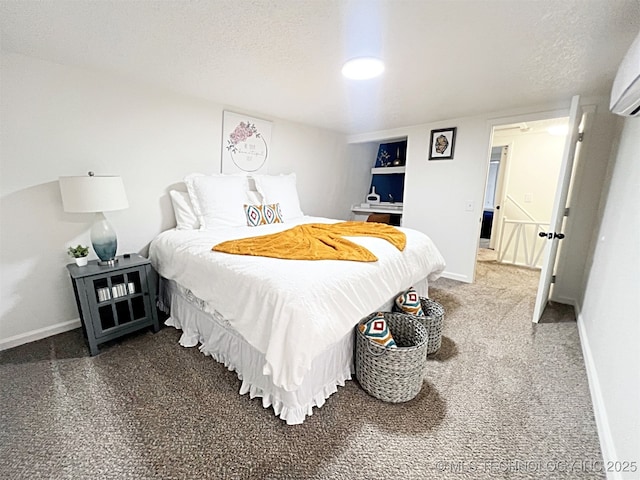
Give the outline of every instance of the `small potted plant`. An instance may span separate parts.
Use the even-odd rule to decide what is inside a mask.
[[[87,257],[89,253],[89,247],[83,246],[79,244],[75,247],[68,247],[68,254],[75,259],[76,264],[79,266],[83,266],[87,265],[88,261]]]

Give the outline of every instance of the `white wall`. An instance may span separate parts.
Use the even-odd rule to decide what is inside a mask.
[[[348,184],[348,189],[351,201],[350,205],[356,205],[365,202],[367,194],[370,192],[370,188],[372,177],[371,170],[375,165],[375,161],[378,151],[378,143],[373,142],[371,143],[349,144],[347,147],[349,161]],[[356,220],[356,216],[352,214],[351,218]],[[363,215],[361,219],[366,219],[367,215]]]
[[[106,213],[118,234],[120,252],[146,252],[149,243],[157,233],[174,225],[173,214],[167,194],[169,187],[180,182],[186,174],[194,172],[211,173],[220,171],[222,118],[223,105],[209,103],[99,73],[46,62],[20,55],[3,53],[0,97],[2,116],[0,131],[1,150],[0,208],[0,348],[48,335],[73,325],[78,316],[65,266],[70,260],[65,253],[67,245],[78,242],[89,243],[89,230],[93,216],[63,213],[57,179],[64,175],[82,175],[91,169],[98,174],[119,174],[123,178],[130,206],[127,210]],[[345,136],[334,133],[255,114],[274,122],[270,173],[297,172],[302,209],[305,213],[347,219],[351,202]]]
[[[578,320],[588,368],[605,461],[636,461],[640,469],[640,237],[640,118],[625,119],[619,146],[613,153],[613,158],[606,176],[608,188],[603,197],[600,211],[601,217],[592,236],[593,257],[586,264],[582,295],[578,298],[579,316]],[[636,473],[625,476],[610,475],[611,478],[638,478]]]
[[[517,133],[495,132],[493,139],[493,145],[509,145],[509,151],[507,176],[505,180],[505,193],[508,194],[538,221],[543,222],[550,220],[565,140],[565,136],[555,136],[543,131]],[[528,220],[528,218],[509,201],[502,203],[505,217],[516,220]]]
[[[473,280],[476,250],[482,213],[488,163],[490,131],[484,118],[473,117],[440,122],[412,128],[408,135],[407,166],[406,170],[403,225],[425,232],[432,238],[447,262],[446,277],[468,282]],[[454,160],[428,160],[430,130],[457,126]],[[473,204],[471,210],[466,210],[469,203]]]
[[[617,117],[608,111],[608,97],[582,101],[583,105],[595,106],[595,111],[588,114],[584,139],[580,147],[580,151],[574,167],[574,175],[568,203],[571,210],[570,216],[566,219],[564,231],[566,238],[561,242],[556,267],[557,280],[552,289],[551,298],[557,301],[570,304],[582,297],[583,279],[585,260],[589,255],[590,241],[597,226],[597,212],[609,162],[612,142],[616,136],[614,128]]]

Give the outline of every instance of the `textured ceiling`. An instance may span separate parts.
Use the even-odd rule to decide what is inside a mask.
[[[0,1],[1,49],[60,63],[104,71],[245,110],[349,133],[359,133],[566,99],[574,94],[591,95],[608,94],[619,62],[640,28],[640,0],[596,0],[354,1],[332,0],[90,1]],[[360,82],[344,80],[339,73],[344,59],[363,54],[381,55],[386,64],[386,73],[377,79]]]

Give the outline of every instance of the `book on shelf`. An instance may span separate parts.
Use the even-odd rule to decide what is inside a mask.
[[[111,299],[111,296],[110,291],[108,287],[104,287],[96,290],[99,302],[101,302],[106,301]]]
[[[122,283],[121,284],[117,284],[112,286],[112,298],[116,298],[120,297],[125,296],[128,294],[126,284]]]

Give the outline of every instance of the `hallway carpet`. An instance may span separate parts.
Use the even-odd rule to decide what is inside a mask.
[[[90,358],[79,329],[0,353],[0,477],[10,479],[186,479],[190,478],[251,479],[366,479],[605,478],[576,322],[563,322],[534,325],[530,320],[538,272],[479,261],[477,283],[471,285],[443,279],[434,282],[429,293],[446,308],[442,349],[429,357],[426,380],[419,396],[404,404],[386,404],[371,397],[351,380],[300,426],[287,426],[262,406],[260,400],[238,395],[240,383],[234,374],[194,348],[184,349],[177,344],[180,332],[168,327],[155,334],[144,332],[105,346],[99,356]]]

